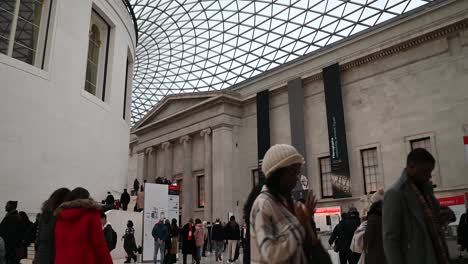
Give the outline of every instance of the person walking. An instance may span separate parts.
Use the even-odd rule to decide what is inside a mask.
[[[211,238],[211,240],[213,244],[215,252],[215,256],[216,262],[222,262],[222,256],[224,244],[224,242],[226,239],[224,228],[219,218],[218,217],[212,227]]]
[[[134,234],[135,233],[134,226],[133,222],[130,220],[128,220],[127,225],[124,236],[122,238],[124,241],[124,249],[127,254],[126,261],[123,263],[131,263],[132,258],[135,262],[137,262],[137,256],[135,255],[135,251],[137,251],[137,246]]]
[[[383,245],[387,263],[392,264],[448,264],[449,260],[448,251],[442,230],[442,226],[440,222],[440,211],[439,204],[434,195],[431,180],[431,174],[435,166],[435,159],[426,149],[418,148],[411,151],[407,157],[406,167],[403,172],[399,180],[390,188],[385,193],[383,204],[382,227],[383,225]]]
[[[7,213],[4,218],[0,224],[0,237],[2,237],[5,243],[5,257],[7,264],[19,264],[20,259],[25,256],[20,256],[19,251],[21,249],[21,245],[24,231],[23,223],[17,209],[18,201],[8,201],[5,206],[5,210]]]
[[[166,241],[169,237],[169,231],[166,226],[164,222],[164,219],[160,219],[158,223],[155,224],[152,231],[152,235],[154,239],[155,243],[154,254],[154,263],[158,263],[157,262],[158,251],[161,254],[160,261],[161,264],[164,263],[165,247],[165,243]]]
[[[374,263],[385,264],[387,263],[385,257],[383,245],[382,228],[382,208],[384,195],[384,191],[385,190],[381,189],[374,193],[370,199],[371,205],[368,213],[367,214],[367,227],[364,235],[364,239],[366,246],[366,251],[365,262],[370,264]]]
[[[209,238],[210,238],[208,230],[208,223],[207,221],[203,221],[202,224],[205,235],[205,239],[204,241],[202,253],[202,257],[206,257],[206,251],[209,244]]]
[[[298,202],[294,203],[292,199],[292,191],[295,187],[304,163],[304,157],[292,146],[284,144],[273,145],[263,157],[262,169],[266,178],[265,185],[252,206],[250,217],[250,231],[251,263],[257,264],[276,263],[289,263],[300,264],[313,262],[308,259],[309,252],[304,251],[304,248],[312,248],[320,243],[312,228],[312,218],[316,203],[314,195],[309,192],[305,204]]]
[[[100,219],[101,209],[101,205],[92,199],[88,191],[83,188],[79,187],[72,190],[66,202],[62,203],[55,211],[57,218],[55,230],[55,264],[79,264],[83,263],[92,264],[112,264],[112,260],[110,254],[108,246],[105,240]]]
[[[33,264],[54,264],[55,258],[55,247],[54,243],[55,239],[55,229],[57,218],[54,214],[54,211],[64,202],[70,194],[70,190],[67,188],[60,188],[53,192],[49,198],[43,203],[40,216],[38,220],[38,227],[35,244],[36,250]]]
[[[112,227],[112,226],[107,220],[107,215],[103,212],[101,212],[101,220],[102,228],[104,235],[105,240],[107,245],[108,245],[109,252],[110,252],[115,249],[117,237],[115,232]]]
[[[133,184],[133,188],[134,194],[132,195],[136,195],[134,196],[138,195],[138,192],[140,187],[140,183],[139,183],[138,179],[135,179]]]
[[[2,237],[0,237],[0,264],[6,264],[5,255],[5,245],[4,241]]]
[[[144,198],[145,194],[144,192],[144,188],[145,187],[141,186],[140,191],[137,196],[136,207],[137,205],[137,210],[138,212],[142,212],[144,208]]]
[[[115,199],[113,195],[112,196],[111,192],[107,192],[107,196],[105,201],[106,209],[107,210],[112,210],[114,207]]]
[[[180,232],[179,227],[177,224],[177,220],[175,218],[171,220],[170,234],[171,240],[171,247],[169,251],[168,261],[165,261],[169,264],[173,264],[177,262],[177,255],[179,247],[179,236]]]
[[[200,264],[204,242],[206,237],[207,237],[207,233],[205,233],[204,228],[200,219],[196,219],[195,222],[195,235],[196,255],[196,264]]]
[[[234,262],[236,250],[237,250],[237,246],[238,242],[240,239],[240,228],[239,224],[235,221],[235,216],[231,216],[230,218],[230,222],[226,225],[225,230],[226,238],[228,241],[228,262]]]
[[[121,195],[120,200],[120,202],[122,206],[122,210],[127,211],[128,207],[128,205],[130,202],[130,196],[128,192],[127,193],[127,189],[124,189],[124,191]]]
[[[467,218],[468,208],[467,208],[465,213],[462,214],[460,218],[459,223],[457,230],[457,240],[460,251],[463,251],[468,250],[468,220]]]
[[[183,264],[187,264],[187,255],[192,255],[192,262],[196,262],[196,247],[194,234],[195,230],[195,226],[193,224],[193,219],[189,219],[189,221],[182,229],[181,234],[182,248],[183,260]]]

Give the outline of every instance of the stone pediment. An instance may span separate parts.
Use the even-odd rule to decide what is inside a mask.
[[[133,129],[137,129],[156,122],[160,120],[185,110],[191,107],[202,103],[205,101],[223,94],[222,92],[208,92],[204,93],[194,93],[190,94],[170,95],[166,97],[159,103],[138,123],[136,125]]]

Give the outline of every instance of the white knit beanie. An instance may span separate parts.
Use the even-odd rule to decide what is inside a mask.
[[[285,144],[278,144],[271,147],[266,153],[263,159],[262,166],[262,170],[267,178],[271,175],[271,173],[278,169],[282,168],[287,167],[294,164],[304,164],[304,158],[293,146]]]

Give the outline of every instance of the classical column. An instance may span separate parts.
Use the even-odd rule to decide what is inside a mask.
[[[212,216],[212,193],[213,189],[212,178],[212,155],[211,132],[211,128],[208,128],[201,131],[201,135],[204,139],[204,159],[205,193],[204,219],[207,221],[211,221],[214,220]]]
[[[172,176],[172,166],[173,162],[172,157],[172,152],[171,143],[169,142],[165,142],[162,144],[162,148],[164,152],[164,166],[163,173],[165,174],[162,176],[170,180],[173,180]]]
[[[145,179],[151,183],[155,175],[156,151],[152,148],[154,147],[149,147],[145,149],[145,170],[144,179]]]
[[[143,181],[145,168],[145,153],[143,152],[138,152],[137,161],[137,178],[140,183],[144,182]],[[131,182],[132,184],[131,186],[133,186],[133,183],[134,179],[133,178]]]
[[[212,204],[213,211],[212,212],[214,218],[219,218],[227,220],[227,216],[230,211],[234,213],[233,188],[233,182],[232,178],[233,162],[234,155],[233,154],[233,134],[232,127],[228,125],[216,127],[212,129],[212,173],[213,177],[212,186],[213,191],[212,198],[213,203]],[[239,218],[241,216],[235,216]]]
[[[183,223],[186,223],[188,219],[192,217],[193,201],[193,191],[196,187],[193,185],[192,176],[192,157],[191,138],[188,136],[184,136],[180,138],[180,143],[183,144],[184,159],[183,164],[183,190],[182,188],[183,196],[183,208],[182,219]]]

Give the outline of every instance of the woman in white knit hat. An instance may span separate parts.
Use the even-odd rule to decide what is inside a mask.
[[[309,195],[305,205],[298,203],[294,203],[291,197],[291,193],[295,186],[304,163],[304,158],[294,147],[285,144],[273,145],[268,151],[263,158],[262,169],[266,178],[265,184],[261,193],[254,202],[250,215],[250,225],[251,263],[256,263],[260,264],[269,263],[308,263],[303,248],[307,243],[317,243],[316,237],[312,229],[311,220],[316,203],[315,198],[312,194]]]

